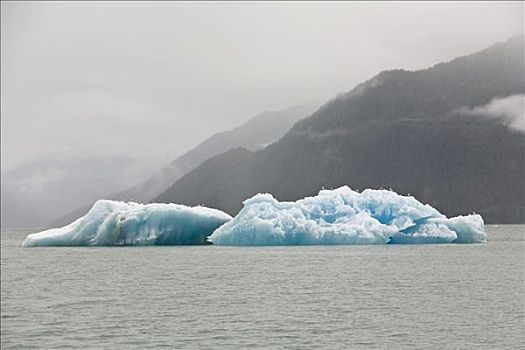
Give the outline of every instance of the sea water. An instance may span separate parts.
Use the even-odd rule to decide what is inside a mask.
[[[272,247],[166,246],[143,247],[22,248],[21,243],[30,231],[1,231],[1,349],[78,349],[144,349],[151,348],[284,349],[525,349],[525,226],[487,226],[488,242],[483,244],[459,245],[306,246]]]

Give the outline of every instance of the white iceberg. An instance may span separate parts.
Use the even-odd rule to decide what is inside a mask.
[[[475,243],[487,241],[482,218],[478,215],[459,216],[449,219],[428,204],[424,205],[411,196],[402,196],[392,191],[368,189],[360,193],[345,186],[334,190],[321,190],[317,196],[304,198],[294,202],[280,202],[269,194],[259,194],[244,201],[244,207],[235,218],[217,229],[208,239],[215,245],[247,245],[251,246],[272,245],[339,245],[362,244],[417,244],[440,243]]]
[[[190,207],[174,204],[148,204],[130,203],[106,200],[98,200],[88,213],[65,227],[52,229],[29,235],[22,244],[24,247],[47,246],[106,246],[143,245],[183,245],[206,244],[206,238],[217,228],[233,218],[231,216],[219,210],[203,207]]]

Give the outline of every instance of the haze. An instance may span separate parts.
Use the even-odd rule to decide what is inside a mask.
[[[2,169],[6,170],[47,154],[83,157],[117,155],[161,164],[180,154],[214,132],[233,127],[261,111],[285,108],[295,104],[323,100],[350,89],[357,83],[384,69],[395,68],[418,69],[477,50],[523,32],[523,3],[270,3],[200,3],[40,2],[2,2]]]
[[[494,43],[523,33],[523,3],[325,3],[95,2],[3,2],[1,6],[1,143],[2,188],[16,188],[15,196],[41,199],[44,204],[51,201],[42,192],[66,193],[82,184],[90,200],[138,182],[215,132],[231,129],[264,110],[277,110],[304,103],[321,103],[386,69],[418,69],[480,50]],[[54,199],[66,209],[78,205],[64,201],[64,193]],[[81,198],[77,193],[69,192],[72,198]]]

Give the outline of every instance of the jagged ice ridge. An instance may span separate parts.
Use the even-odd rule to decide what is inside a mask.
[[[486,242],[486,234],[484,230],[484,223],[480,215],[457,216],[449,219],[428,204],[424,205],[411,196],[402,196],[392,191],[367,189],[360,193],[344,186],[333,190],[321,190],[316,197],[308,197],[292,202],[279,202],[270,194],[258,194],[243,202],[244,206],[235,218],[217,229],[208,239],[215,245],[247,245],[251,246],[270,245],[322,245],[381,244],[470,243]]]
[[[344,186],[334,190],[321,190],[317,196],[309,197],[292,202],[279,202],[270,194],[258,194],[244,201],[244,207],[235,218],[219,210],[203,207],[191,207],[175,204],[143,204],[104,200],[97,201],[87,214],[66,226],[29,235],[23,243],[24,247],[43,246],[112,246],[135,245],[175,245],[206,244],[207,240],[216,245],[243,245],[247,246],[280,245],[424,244],[435,243],[478,243],[486,241],[483,218],[477,214],[447,218],[428,204],[423,204],[412,197],[399,195],[393,191],[367,189],[360,193]]]

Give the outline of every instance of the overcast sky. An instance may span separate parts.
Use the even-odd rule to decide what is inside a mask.
[[[397,68],[414,69],[422,68],[482,49],[491,44],[524,33],[524,3],[450,3],[229,3],[53,2],[1,2],[1,114],[2,170],[10,169],[28,161],[57,154],[66,157],[128,156],[147,166],[169,161],[215,132],[234,127],[263,110],[273,110],[311,101],[322,102],[385,69]]]

